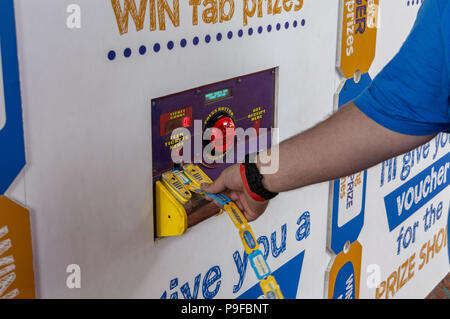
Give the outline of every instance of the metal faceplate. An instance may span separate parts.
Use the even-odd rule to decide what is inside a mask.
[[[191,136],[190,143],[192,162],[199,163],[193,159],[201,158],[202,154],[194,154],[194,140],[199,138],[194,133],[194,121],[201,120],[201,132],[203,132],[208,121],[217,113],[224,112],[234,120],[237,128],[241,128],[245,130],[249,128],[255,128],[258,133],[261,128],[266,128],[268,133],[265,137],[261,134],[260,138],[266,138],[268,148],[271,144],[271,130],[274,125],[274,113],[276,69],[270,69],[265,71],[227,80],[152,100],[152,130],[153,178],[154,182],[161,179],[161,174],[172,169],[174,165],[171,156],[171,152],[174,147],[180,147],[185,141],[183,136],[171,136],[174,129],[183,127],[189,131]],[[213,179],[217,178],[223,169],[233,163],[225,163],[211,166],[200,165],[206,174]],[[246,143],[246,154],[248,150],[248,136],[245,140],[237,141],[235,145],[239,143]],[[231,150],[234,154],[234,163],[241,159],[236,158],[236,148]]]

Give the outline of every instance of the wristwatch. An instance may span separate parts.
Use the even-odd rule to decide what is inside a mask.
[[[250,197],[255,200],[261,202],[269,200],[277,196],[279,194],[268,191],[262,184],[263,177],[260,173],[258,168],[256,164],[256,159],[257,153],[247,154],[243,163],[241,164],[240,169],[241,177],[245,188]]]

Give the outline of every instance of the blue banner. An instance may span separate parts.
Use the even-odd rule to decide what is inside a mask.
[[[15,28],[14,9],[14,0],[0,0],[0,45],[1,68],[3,83],[4,96],[0,96],[0,99],[4,99],[6,121],[0,131],[0,195],[3,195],[20,172],[25,165],[25,151],[23,131],[22,109],[21,102],[18,59],[17,54],[16,32]]]
[[[336,277],[332,299],[355,299],[356,284],[355,281],[355,271],[353,265],[351,261],[349,261],[340,269]]]
[[[367,170],[360,173],[346,177],[345,183],[342,179],[338,179],[333,182],[333,192],[331,214],[331,232],[329,235],[329,248],[337,255],[342,251],[346,242],[352,243],[356,241],[364,225],[365,202],[366,198]],[[372,81],[370,74],[366,73],[361,75],[360,80],[356,83],[353,78],[347,79],[339,94],[338,108],[340,108],[360,95],[365,89],[371,85]],[[362,176],[362,184],[358,183]]]
[[[450,152],[442,158],[431,165],[410,180],[393,191],[384,198],[389,228],[389,232],[393,230],[435,196],[443,190],[449,185],[450,173]]]

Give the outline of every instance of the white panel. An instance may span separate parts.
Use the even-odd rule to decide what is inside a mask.
[[[26,173],[27,203],[35,213],[34,238],[38,253],[36,259],[40,297],[159,297],[167,290],[171,279],[178,278],[180,286],[186,282],[193,288],[195,277],[200,273],[202,282],[206,272],[214,265],[219,265],[222,273],[220,290],[216,297],[236,297],[258,282],[248,268],[243,287],[235,295],[232,288],[239,280],[233,256],[236,250],[242,254],[242,245],[226,215],[213,218],[191,229],[181,237],[153,241],[152,208],[150,114],[150,100],[154,98],[229,78],[279,66],[278,120],[282,140],[323,119],[332,109],[334,82],[337,11],[337,1],[306,1],[301,12],[251,19],[248,24],[254,29],[254,36],[236,37],[237,32],[242,26],[242,1],[236,1],[235,19],[225,24],[191,26],[192,10],[185,1],[181,1],[181,26],[175,29],[169,25],[167,32],[150,32],[147,17],[143,31],[136,32],[131,18],[129,34],[119,36],[110,1],[80,1],[83,28],[71,31],[65,27],[65,3],[57,0],[16,1],[22,79],[24,112],[27,118],[26,126],[30,167]],[[276,257],[268,257],[271,268],[276,269],[302,251],[306,250],[300,282],[299,297],[322,298],[324,272],[318,272],[314,265],[327,263],[325,238],[328,183],[281,195],[272,205],[266,215],[252,226],[257,236],[266,235],[270,242],[271,233],[276,232],[279,245],[282,225],[287,224],[286,251]],[[68,289],[65,284],[67,264],[79,263],[83,276],[81,289]],[[311,211],[311,234],[305,241],[296,241],[297,220],[304,211]],[[200,43],[196,48],[191,41],[196,34],[202,37],[211,33],[211,44]],[[274,26],[272,33],[257,34],[257,27]],[[129,46],[134,51],[129,59],[123,58],[123,50]],[[112,62],[107,59],[108,50],[115,50],[118,56]],[[147,45],[147,54],[141,57],[137,51],[141,44]],[[162,51],[156,54],[151,49],[154,42],[161,43]],[[168,51],[165,47],[168,40],[176,41],[174,50]],[[185,37],[190,44],[181,50],[179,40]],[[226,39],[227,30],[234,30],[234,39]],[[214,39],[217,32],[222,32],[224,39],[219,42]],[[291,23],[288,31],[283,27],[286,20]],[[276,31],[275,27],[278,22],[282,24],[282,30]],[[294,19],[298,20],[297,28],[291,27]],[[307,22],[304,27],[300,23],[303,18]]]
[[[129,298],[159,298],[164,292],[181,294],[180,287],[187,282],[192,293],[196,277],[201,276],[198,297],[203,298],[203,280],[209,269],[217,265],[221,270],[220,288],[215,298],[235,298],[258,282],[248,268],[242,287],[233,292],[240,279],[234,257],[238,251],[242,259],[243,248],[232,224],[225,215],[212,218],[190,229],[182,237],[153,240],[153,223],[150,101],[154,98],[235,77],[279,66],[278,101],[278,122],[281,140],[303,131],[327,117],[333,110],[333,97],[339,82],[335,67],[338,14],[338,0],[305,0],[301,11],[250,19],[247,28],[242,25],[242,1],[236,1],[235,16],[230,22],[192,26],[192,10],[187,1],[180,1],[180,27],[174,29],[168,21],[167,31],[150,31],[148,14],[142,31],[137,32],[130,17],[128,34],[120,36],[110,1],[77,0],[81,9],[82,29],[71,30],[66,27],[66,2],[58,0],[23,0],[15,2],[28,163],[25,175],[26,202],[33,212],[33,234],[38,296],[45,298]],[[326,250],[326,238],[329,182],[282,194],[271,203],[265,215],[251,225],[257,237],[263,235],[270,241],[274,232],[280,245],[281,229],[286,226],[286,250],[275,257],[270,253],[268,261],[272,269],[277,269],[305,250],[297,298],[323,298],[325,271],[331,258]],[[384,207],[378,189],[379,169],[369,170],[366,225],[359,237],[363,247],[361,297],[373,298],[374,292],[365,286],[367,264],[385,261],[384,275],[395,265],[383,257],[382,243],[376,235],[379,228],[386,229]],[[406,1],[382,0],[382,28],[378,35],[377,55],[371,71],[372,78],[399,48],[412,23],[416,9],[406,7]],[[66,267],[70,264],[81,265],[81,289],[68,289]],[[425,285],[421,276],[403,295],[421,297],[440,274],[438,270]],[[300,242],[296,236],[298,218],[306,211],[310,212],[311,227],[309,236]],[[237,30],[254,28],[253,36],[237,37]],[[161,51],[155,54],[151,48],[155,42],[161,43]],[[116,59],[110,62],[106,56],[111,49],[116,52]],[[123,56],[124,48],[132,48],[132,54],[128,59]],[[137,50],[145,44],[148,52],[142,57]],[[179,286],[170,290],[170,281],[176,278]],[[193,36],[200,36],[200,45],[192,45]],[[165,46],[170,39],[176,47],[170,51]],[[229,29],[235,33],[232,40],[225,38]],[[205,44],[203,36],[211,34],[211,43]],[[182,49],[179,42],[184,37],[189,43]],[[223,39],[216,42],[215,35],[222,32]],[[274,26],[271,33],[265,31],[268,24]],[[256,33],[259,26],[265,27],[262,34]],[[286,21],[291,23],[288,31],[283,27]],[[298,28],[291,28],[294,20],[298,21]],[[281,31],[274,29],[281,22]],[[299,24],[304,18],[305,26]]]

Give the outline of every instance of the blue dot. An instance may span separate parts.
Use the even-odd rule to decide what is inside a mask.
[[[145,54],[147,50],[145,45],[142,45],[141,47],[140,45],[139,52],[142,56],[143,55]]]
[[[241,28],[238,32],[238,36],[241,37],[243,36],[243,31]]]
[[[299,25],[298,24],[297,20],[294,20],[293,25],[294,29],[295,28]]]
[[[264,27],[260,26],[258,28],[258,32],[260,35],[263,31],[263,28]]]
[[[124,51],[124,56],[127,58],[131,56],[132,52],[133,51],[129,48],[126,48]]]
[[[248,34],[250,37],[253,33],[253,30],[254,29],[250,28],[248,30]]]
[[[270,32],[272,31],[272,26],[270,25],[267,26],[267,31]]]
[[[220,33],[219,32],[216,36],[217,41],[221,41],[222,38],[222,34]]]
[[[286,22],[284,26],[285,26],[285,29],[288,29],[289,27],[289,22]]]
[[[199,44],[199,39],[197,36],[193,38],[193,43],[195,46]]]
[[[205,38],[205,42],[208,43],[211,41],[211,36],[210,35],[206,35]]]
[[[167,48],[170,50],[172,50],[174,47],[174,42],[173,41],[169,41],[167,44]]]
[[[113,60],[116,58],[116,54],[115,51],[111,50],[112,51],[109,51],[108,55],[108,59],[112,61]]]
[[[182,39],[180,42],[180,46],[184,48],[184,46],[185,48],[187,44],[187,40],[186,39]]]
[[[305,26],[306,22],[305,19],[302,19],[301,24],[303,26]]]
[[[233,36],[233,32],[231,31],[230,30],[227,34],[228,39],[232,39]]]
[[[161,47],[160,48],[160,44],[159,43],[155,43],[157,44],[154,44],[153,48],[154,52],[159,52]]]
[[[281,24],[279,23],[277,23],[276,27],[277,31],[281,29]]]

